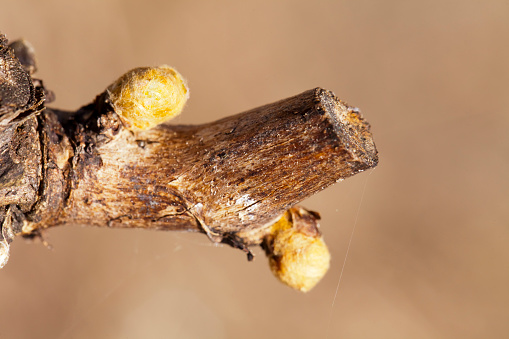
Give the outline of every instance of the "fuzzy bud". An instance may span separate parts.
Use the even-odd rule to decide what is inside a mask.
[[[294,207],[289,210],[272,226],[270,234],[264,240],[263,246],[269,259],[269,263],[271,270],[278,279],[285,284],[295,289],[305,292],[309,291],[318,283],[328,270],[330,262],[330,254],[320,234],[317,221],[320,217],[317,213],[308,211],[300,207]]]
[[[110,101],[115,111],[121,119],[124,126],[133,131],[146,130],[175,117],[180,114],[189,96],[189,92],[184,79],[178,72],[169,66],[164,65],[159,67],[148,67],[136,68],[126,73],[111,85],[107,89]]]

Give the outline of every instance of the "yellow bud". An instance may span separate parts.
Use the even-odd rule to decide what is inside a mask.
[[[293,288],[305,292],[310,290],[318,283],[328,270],[330,261],[330,254],[318,230],[318,225],[316,221],[319,217],[316,213],[306,211],[304,208],[296,207],[287,211],[272,227],[270,235],[266,237],[263,245],[268,255],[270,268],[274,274],[280,281]]]
[[[189,92],[184,79],[178,72],[169,66],[164,65],[159,67],[146,67],[133,69],[125,74],[107,88],[109,99],[115,111],[120,117],[124,125],[131,130],[146,130],[164,122],[180,114],[189,96]]]

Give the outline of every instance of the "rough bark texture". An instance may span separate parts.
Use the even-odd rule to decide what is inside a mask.
[[[131,227],[204,232],[215,242],[224,242],[243,249],[250,245],[261,243],[271,224],[295,204],[334,183],[376,165],[379,159],[367,124],[356,109],[337,99],[332,92],[319,88],[261,107],[208,124],[193,126],[174,126],[162,125],[147,131],[133,132],[125,128],[109,103],[106,93],[99,95],[93,103],[70,115],[57,110],[43,109],[42,100],[46,92],[40,81],[32,81],[29,73],[35,66],[29,56],[24,68],[2,38],[0,61],[0,220],[4,239],[9,242],[15,234],[31,236],[46,228],[58,225],[75,224],[114,227]]]

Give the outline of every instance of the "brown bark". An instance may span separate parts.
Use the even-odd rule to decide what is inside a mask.
[[[23,68],[3,42],[2,57],[17,66],[15,76],[4,70],[22,90],[6,88],[7,81],[1,82],[0,127],[0,219],[5,240],[11,241],[14,234],[33,235],[48,227],[70,224],[205,232],[214,242],[224,242],[246,250],[247,246],[261,243],[273,223],[295,204],[334,183],[376,165],[378,158],[368,124],[354,108],[337,99],[332,92],[317,88],[289,98],[208,124],[192,126],[161,125],[147,131],[133,132],[125,128],[109,103],[107,94],[103,93],[91,104],[70,115],[60,111],[46,108],[41,114],[40,99],[45,92],[41,82],[32,82],[27,69]]]

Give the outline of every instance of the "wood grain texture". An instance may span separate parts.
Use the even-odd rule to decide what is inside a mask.
[[[363,120],[358,111],[337,99],[332,92],[317,88],[295,96],[208,124],[193,126],[160,126],[144,132],[132,132],[123,128],[115,113],[108,110],[74,126],[72,168],[69,174],[70,192],[62,202],[61,212],[57,218],[42,224],[32,223],[24,229],[29,233],[36,228],[68,223],[112,227],[135,227],[174,230],[205,231],[213,241],[222,241],[225,235],[240,237],[245,244],[261,243],[265,229],[288,209],[304,199],[332,184],[376,165],[378,160],[376,150],[369,131],[369,125]],[[85,132],[86,126],[100,126],[96,130]]]

